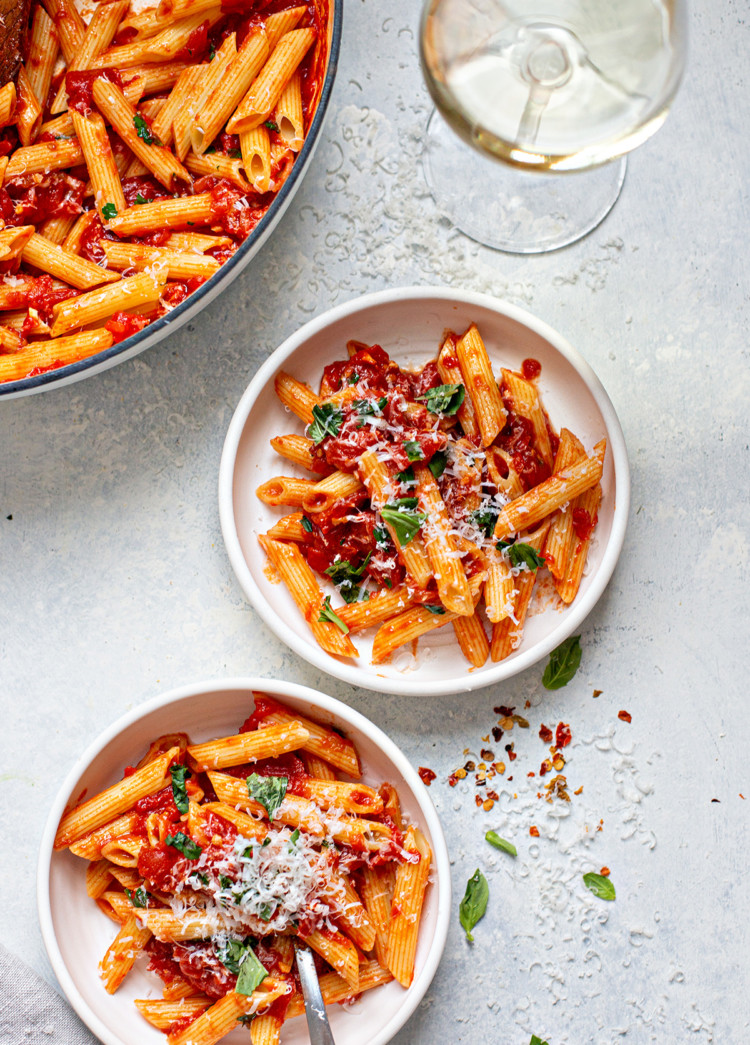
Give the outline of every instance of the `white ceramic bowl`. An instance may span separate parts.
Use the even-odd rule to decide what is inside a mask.
[[[229,557],[242,588],[264,622],[296,652],[317,667],[352,684],[384,692],[427,695],[473,690],[506,679],[537,662],[577,629],[598,600],[612,574],[623,543],[629,507],[630,485],[625,441],[614,408],[594,372],[577,351],[554,330],[527,312],[485,295],[452,289],[416,287],[391,290],[362,297],[333,309],[304,325],[272,354],[253,379],[239,403],[227,433],[220,466],[219,505],[222,530]],[[282,369],[317,389],[324,365],[345,357],[348,338],[379,344],[400,364],[417,366],[436,356],[445,329],[461,332],[476,321],[497,373],[501,365],[518,368],[526,357],[536,358],[542,366],[538,387],[554,428],[569,427],[589,450],[605,435],[608,441],[599,522],[589,551],[588,566],[576,600],[564,610],[550,608],[527,619],[521,646],[506,660],[470,670],[448,626],[420,639],[416,661],[408,649],[394,655],[392,664],[371,665],[372,630],[354,636],[361,655],[356,661],[340,661],[321,650],[283,583],[272,584],[264,571],[265,557],[256,538],[290,509],[275,509],[262,503],[255,494],[256,487],[276,474],[289,474],[293,466],[278,456],[268,443],[273,435],[302,430],[299,421],[280,404],[273,389],[275,375]],[[336,605],[335,588],[326,588]]]
[[[137,355],[161,341],[193,318],[232,283],[266,242],[289,206],[311,161],[318,142],[336,71],[340,47],[343,0],[328,0],[329,29],[326,71],[316,109],[302,148],[299,153],[289,176],[277,194],[264,216],[232,257],[204,284],[171,311],[137,333],[93,356],[38,375],[11,382],[0,382],[0,400],[15,398],[70,384],[108,369]]]
[[[66,851],[53,852],[54,835],[65,807],[84,793],[90,796],[121,779],[124,766],[136,763],[156,736],[175,731],[187,732],[196,742],[235,732],[253,709],[253,690],[271,694],[299,713],[342,730],[354,742],[361,759],[364,782],[375,785],[387,780],[397,788],[406,818],[420,827],[432,848],[434,859],[423,911],[413,984],[406,990],[394,982],[363,994],[351,1011],[332,1005],[328,1011],[337,1045],[385,1045],[405,1023],[423,997],[435,973],[445,945],[451,909],[450,869],[445,839],[435,809],[416,771],[393,742],[365,717],[334,699],[301,685],[258,678],[243,678],[193,684],[167,693],[144,704],[117,721],[81,755],[62,786],[50,812],[42,840],[37,877],[38,907],[43,939],[54,973],[73,1008],[104,1045],[164,1045],[164,1034],[147,1024],[133,1005],[133,998],[161,998],[161,980],[138,963],[115,995],[107,994],[98,975],[97,964],[114,937],[113,924],[85,893],[85,862]],[[291,1021],[284,1029],[284,1045],[303,1045],[309,1041],[304,1018]],[[240,1028],[221,1040],[228,1045],[247,1045],[247,1031]]]

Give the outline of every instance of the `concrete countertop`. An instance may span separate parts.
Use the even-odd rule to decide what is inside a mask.
[[[138,358],[72,387],[0,405],[0,690],[4,718],[0,742],[0,901],[6,946],[51,980],[38,928],[33,890],[37,847],[49,804],[78,753],[118,715],[170,687],[204,678],[260,674],[310,684],[352,704],[389,733],[413,761],[437,772],[430,792],[444,824],[453,861],[455,913],[443,962],[423,1005],[395,1040],[400,1045],[458,1042],[527,1045],[532,1032],[554,1045],[739,1044],[750,1040],[750,1004],[746,981],[750,941],[747,890],[750,737],[745,682],[748,641],[748,172],[750,163],[747,81],[750,38],[745,4],[694,0],[689,72],[663,130],[632,156],[622,197],[605,223],[584,241],[551,255],[523,258],[488,251],[456,232],[439,216],[423,182],[418,155],[429,106],[416,61],[416,0],[346,0],[342,59],[322,139],[301,189],[273,237],[233,286],[187,327]],[[501,685],[462,697],[423,699],[374,695],[325,677],[287,650],[248,606],[234,578],[220,535],[216,488],[221,445],[234,408],[254,371],[272,349],[309,317],[363,292],[411,283],[442,284],[485,291],[530,310],[565,335],[593,365],[619,412],[629,449],[634,487],[629,531],[615,576],[582,630],[583,661],[574,681],[554,694],[542,689],[540,665]],[[447,777],[497,724],[496,705],[514,705],[531,723],[503,738],[515,742],[513,777],[491,814],[477,808],[471,779],[449,788]],[[571,803],[538,800],[539,725],[569,722],[574,738],[566,754]],[[456,916],[466,879],[481,866],[491,887],[488,911],[468,946]],[[582,887],[581,873],[608,865],[618,898],[606,904]],[[490,826],[519,847],[516,860],[490,848],[482,838]]]

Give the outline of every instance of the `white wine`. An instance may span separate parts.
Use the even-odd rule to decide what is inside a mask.
[[[683,39],[674,18],[674,0],[504,0],[434,0],[427,8],[424,26],[422,58],[431,92],[446,120],[470,143],[513,165],[541,170],[578,170],[601,164],[634,148],[656,131],[665,119],[682,72]]]

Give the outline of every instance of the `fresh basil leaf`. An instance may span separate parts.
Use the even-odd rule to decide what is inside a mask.
[[[272,918],[274,911],[274,907],[269,904],[265,904],[260,907],[259,912],[259,916],[262,921],[268,922]]]
[[[517,850],[514,845],[501,837],[493,830],[489,830],[485,835],[485,840],[494,847],[513,856],[517,856]]]
[[[600,874],[593,872],[588,872],[583,875],[583,881],[585,886],[595,895],[600,898],[607,901],[614,901],[616,897],[615,887],[609,878]]]
[[[545,668],[542,678],[542,683],[545,688],[552,690],[561,688],[569,683],[576,673],[580,664],[582,652],[580,644],[580,634],[567,639],[551,652],[549,661]]]
[[[289,839],[290,847],[295,845],[298,840],[300,836],[300,828],[295,828],[291,835]]]
[[[408,460],[412,462],[423,460],[425,455],[418,441],[416,440],[408,440],[403,443]]]
[[[108,221],[117,216],[118,211],[114,203],[108,202],[102,206],[101,215]]]
[[[425,608],[431,613],[435,615],[442,615],[446,613],[445,608],[441,606],[425,604]]]
[[[488,537],[492,535],[500,509],[492,502],[488,501],[481,507],[473,511],[470,516],[471,522]]]
[[[225,875],[219,875],[219,884],[221,889],[230,889],[233,884],[232,879]]]
[[[530,1041],[528,1045],[549,1045],[548,1041],[544,1041],[534,1034],[533,1033]]]
[[[511,544],[507,542],[501,541],[495,546],[500,550],[506,553],[510,562],[513,567],[524,567],[529,570],[533,571],[545,565],[545,561],[543,557],[539,555],[533,547],[526,543],[522,542],[518,542]]]
[[[465,398],[465,389],[463,384],[445,384],[429,389],[423,396],[417,397],[423,401],[430,412],[443,414],[451,416],[457,413]]]
[[[235,975],[239,974],[241,963],[249,947],[249,942],[233,939],[229,939],[223,947],[216,948],[219,959],[228,970]]]
[[[249,997],[268,975],[267,971],[260,962],[251,947],[247,947],[240,965],[235,992]]]
[[[386,548],[389,544],[390,540],[390,536],[385,526],[375,525],[373,529],[373,535],[377,548]]]
[[[345,635],[349,633],[349,628],[334,611],[331,607],[330,602],[331,596],[326,596],[321,607],[320,614],[318,620],[320,622],[329,622],[335,624]]]
[[[178,832],[174,835],[168,834],[165,840],[166,844],[171,846],[181,852],[188,860],[197,860],[200,856],[203,849],[188,836],[182,832]]]
[[[264,122],[264,126],[269,130],[277,133],[279,129],[277,125],[274,121],[270,119]]]
[[[387,397],[382,397],[376,401],[368,400],[354,400],[351,405],[361,417],[376,415],[382,415],[383,410],[387,403]]]
[[[306,516],[302,515],[301,521],[302,529],[309,533],[313,531],[313,525],[311,520]]]
[[[407,485],[416,483],[416,478],[413,470],[410,465],[404,470],[397,473],[397,479],[402,483]]]
[[[447,463],[447,454],[443,451],[437,451],[429,461],[428,466],[434,477],[436,479],[440,478],[445,470]]]
[[[391,526],[401,546],[408,544],[416,535],[427,518],[427,513],[415,511],[416,504],[418,503],[416,498],[402,498],[381,508],[380,513],[383,520]]]
[[[354,371],[349,376],[347,380],[347,385],[355,385],[359,380],[359,376],[358,372]]]
[[[179,812],[183,814],[187,813],[189,809],[189,802],[186,787],[186,781],[192,774],[189,768],[184,765],[174,765],[169,768],[170,775],[172,780],[172,791],[175,804]]]
[[[139,887],[134,890],[131,890],[127,888],[124,890],[133,907],[138,908],[148,908],[148,895],[146,891],[143,887]]]
[[[136,113],[133,118],[133,124],[136,130],[137,136],[147,144],[160,146],[161,142],[152,132],[146,119],[141,115]]]
[[[343,411],[331,403],[315,404],[312,410],[313,420],[308,429],[308,435],[316,445],[323,441],[328,436],[334,436],[338,434],[344,419]]]
[[[142,205],[152,201],[147,200],[140,192],[136,194],[135,200],[135,204]]]
[[[485,914],[489,895],[487,880],[478,868],[472,877],[468,880],[465,893],[459,907],[459,915],[460,923],[464,929],[468,941],[473,943],[473,937],[471,931]]]
[[[271,822],[276,812],[282,803],[287,791],[288,783],[288,777],[280,776],[263,776],[253,773],[246,778],[246,784],[250,798],[256,801],[264,807]]]
[[[349,560],[340,560],[335,562],[324,571],[338,588],[345,602],[349,604],[357,601],[362,587],[356,582],[360,579],[373,553],[369,552],[359,567],[354,568]]]

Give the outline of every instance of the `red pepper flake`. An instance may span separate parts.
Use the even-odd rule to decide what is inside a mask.
[[[600,819],[599,825],[597,827],[597,832],[599,832],[603,831],[603,823],[604,823],[603,819]]]
[[[432,770],[426,767],[418,767],[418,773],[423,783],[428,787],[436,777],[436,773]]]
[[[495,756],[493,751],[486,748],[482,749],[480,753],[483,760],[491,762],[494,761]]]
[[[745,800],[745,796],[741,793],[739,793],[739,797],[744,800]]]
[[[507,777],[508,782],[512,781],[513,780],[513,776],[511,775]],[[516,796],[517,795],[514,795],[514,799]]]
[[[457,787],[458,779],[454,773],[451,773],[448,778],[448,783],[450,787]]]
[[[579,788],[574,791],[574,795],[580,795],[583,791],[583,786],[582,784]]]
[[[601,695],[603,691],[599,689],[594,689],[593,692],[593,698],[597,698]]]
[[[618,713],[618,719],[629,723],[632,722],[632,717],[630,713],[625,710],[620,710]]]
[[[527,773],[527,777],[531,778],[535,777],[536,774],[532,771],[530,771]]]
[[[547,772],[551,771],[552,766],[549,760],[544,760],[541,764],[539,772],[539,776],[545,776]]]
[[[542,723],[539,730],[539,736],[541,740],[545,743],[549,743],[553,738],[553,734],[552,730],[547,727],[544,723]]]
[[[488,799],[495,801],[499,801],[499,796],[497,792],[493,790],[488,790],[486,793]]]
[[[562,722],[558,723],[556,730],[555,744],[558,749],[570,745],[572,738],[572,734],[568,724]]]
[[[716,798],[712,798],[711,801],[713,803],[720,803],[720,800]]]
[[[609,877],[611,872],[610,871],[609,867],[605,866],[603,866],[600,870],[600,874],[604,877]]]
[[[484,799],[479,794],[475,795],[475,803],[477,807],[481,807],[483,803]]]
[[[493,708],[494,713],[501,717],[512,717],[516,707],[509,707],[501,705]]]
[[[492,736],[494,740],[498,743],[500,742],[504,734],[502,729],[498,726],[492,727]]]
[[[529,830],[529,832],[530,836],[535,837],[539,837],[539,829],[535,826],[531,826]]]

